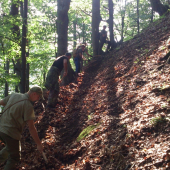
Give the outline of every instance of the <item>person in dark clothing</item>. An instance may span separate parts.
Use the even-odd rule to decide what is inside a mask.
[[[107,35],[106,26],[103,26],[103,29],[100,33],[100,37],[99,50],[99,54],[102,54],[103,51],[102,50],[104,43],[105,43],[109,44],[107,46],[106,52],[108,52],[111,46],[111,43],[108,39]]]
[[[84,45],[81,45],[81,47],[78,47],[76,51],[76,55],[75,56],[74,61],[76,68],[76,72],[75,70],[76,74],[77,76],[79,72],[80,74],[81,66],[81,61],[83,56],[82,53],[83,53],[82,49]]]
[[[59,58],[56,58],[51,67],[49,71],[48,72],[46,79],[45,86],[50,92],[49,91],[48,102],[47,107],[50,108],[54,108],[56,105],[58,101],[59,87],[59,81],[58,83],[59,77],[60,75],[62,70],[64,69],[64,73],[63,76],[66,76],[68,72],[67,66],[70,58],[71,58],[71,53],[66,53],[66,55],[58,57]]]
[[[76,52],[74,59],[75,64],[76,68],[76,74],[77,76],[79,72],[80,73],[81,70],[82,72],[83,64],[83,59],[85,61],[89,60],[88,59],[84,57],[84,53],[85,54],[89,57],[93,57],[88,53],[88,51],[86,47],[86,43],[83,44],[77,47]]]

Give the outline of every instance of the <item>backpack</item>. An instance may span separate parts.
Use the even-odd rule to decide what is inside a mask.
[[[77,51],[82,47],[80,46],[76,47],[78,48],[73,49],[72,56],[73,54],[73,58],[75,58],[77,54]]]
[[[77,49],[73,49],[73,52],[72,53],[74,59],[76,56]]]

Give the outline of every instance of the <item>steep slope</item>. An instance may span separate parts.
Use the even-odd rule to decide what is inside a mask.
[[[169,119],[170,113],[170,109],[169,105],[170,101],[170,72],[169,65],[167,61],[169,55],[170,43],[170,14],[150,25],[151,26],[132,39],[108,54],[104,56],[94,58],[85,68],[84,72],[78,79],[78,84],[73,83],[65,87],[61,87],[60,101],[55,110],[46,110],[40,102],[35,105],[36,115],[37,115],[36,126],[44,145],[44,150],[48,159],[48,163],[46,164],[41,154],[35,151],[35,146],[32,139],[28,134],[28,130],[25,130],[22,140],[22,162],[18,165],[18,169],[39,169],[43,170],[70,169],[99,170],[120,169],[168,169],[170,165],[169,163],[170,155],[169,156],[170,124]]]

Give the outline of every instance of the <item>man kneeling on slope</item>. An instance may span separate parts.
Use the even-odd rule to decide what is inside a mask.
[[[13,170],[15,169],[15,165],[20,159],[21,150],[20,149],[20,144],[21,134],[26,123],[28,124],[29,130],[30,133],[34,140],[37,145],[37,149],[41,152],[43,151],[43,147],[37,133],[37,131],[34,125],[34,121],[35,117],[34,110],[33,106],[31,102],[33,102],[37,101],[41,98],[43,98],[42,93],[42,89],[38,86],[33,86],[27,93],[23,94],[18,93],[14,93],[8,96],[1,100],[0,101],[0,105],[5,106],[4,109],[3,113],[0,119],[0,139],[4,144],[5,142],[5,146],[0,152],[0,163],[1,163],[7,160],[4,170]]]

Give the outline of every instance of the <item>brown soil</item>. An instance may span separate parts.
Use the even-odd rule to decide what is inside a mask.
[[[40,138],[42,139],[45,153],[48,159],[47,165],[42,156],[36,149],[36,147],[27,129],[24,132],[22,140],[22,161],[18,165],[18,169],[37,170],[72,170],[133,170],[170,169],[170,141],[170,83],[170,69],[167,60],[169,55],[170,41],[170,15],[169,15],[152,24],[145,30],[131,40],[124,43],[119,47],[108,54],[95,58],[85,67],[84,71],[78,79],[78,84],[73,83],[65,87],[61,87],[60,95],[59,97],[60,101],[56,110],[46,110],[40,102],[35,104],[35,111],[37,116],[36,125]],[[98,126],[79,142],[76,140],[82,130],[91,125],[98,125]]]

